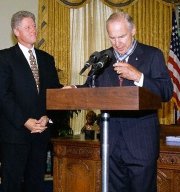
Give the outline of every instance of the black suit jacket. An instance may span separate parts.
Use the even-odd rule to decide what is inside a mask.
[[[157,111],[109,111],[110,115],[109,133],[110,155],[115,145],[117,146],[119,142],[119,128],[122,129],[122,135],[125,142],[129,150],[134,157],[138,159],[153,159],[158,157],[159,151],[159,123],[157,113]],[[138,43],[136,48],[132,55],[129,56],[128,63],[135,67],[144,74],[144,81],[143,86],[161,97],[163,101],[169,101],[172,95],[173,91],[173,86],[170,78],[168,72],[165,62],[163,54],[159,49],[139,43]],[[113,64],[116,63],[116,58],[113,56],[110,61],[106,64],[104,68],[97,73],[95,83],[96,87],[106,87],[119,86],[119,79],[117,73],[114,71]],[[123,86],[135,86],[133,81],[125,79],[123,81]],[[88,78],[85,84],[87,86],[91,86],[91,78]],[[113,48],[108,49],[113,52]],[[101,52],[103,53],[105,50]]]
[[[49,133],[48,129],[41,134],[31,134],[29,130],[24,127],[24,123],[30,118],[38,119],[42,116],[47,114],[46,109],[46,88],[55,88],[59,87],[59,82],[58,77],[55,66],[54,59],[52,56],[45,52],[37,49],[35,49],[39,71],[40,81],[40,89],[39,94],[37,91],[35,81],[29,65],[26,59],[18,45],[0,51],[0,99],[1,107],[0,130],[0,137],[1,141],[16,143],[25,143],[30,141],[34,137],[46,141],[49,137]]]

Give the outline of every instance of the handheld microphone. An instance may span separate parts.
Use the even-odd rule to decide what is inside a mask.
[[[84,71],[94,63],[98,61],[100,57],[100,53],[96,51],[97,52],[95,52],[90,56],[88,61],[86,62],[84,66],[81,70],[79,74],[81,75]]]
[[[113,54],[110,50],[106,50],[100,58],[98,62],[93,65],[94,68],[97,69],[103,68],[110,59],[112,58]]]

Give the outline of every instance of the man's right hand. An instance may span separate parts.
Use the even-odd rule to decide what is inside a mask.
[[[65,85],[65,86],[61,88],[63,89],[67,89],[78,88],[74,85]]]
[[[25,122],[24,126],[29,130],[30,130],[31,133],[40,133],[44,131],[44,130],[48,127],[43,124],[38,122],[40,121],[37,120],[32,118],[30,118]]]

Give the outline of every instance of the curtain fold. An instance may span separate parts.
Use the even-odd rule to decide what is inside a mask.
[[[69,84],[70,82],[71,71],[70,54],[70,27],[69,29],[70,23],[70,9],[64,6],[59,4],[56,0],[39,0],[38,22],[38,42],[37,46],[43,50],[47,51],[48,52],[54,56],[55,58],[56,67],[58,72],[59,78],[62,84]]]
[[[109,40],[108,42],[106,36],[105,21],[112,12],[112,10],[106,6],[100,1],[91,1],[90,3],[85,5],[85,6],[78,9],[70,9],[70,15],[71,20],[70,24],[71,32],[71,43],[70,41],[71,47],[72,70],[71,83],[74,84],[83,84],[87,76],[88,70],[86,71],[85,76],[78,75],[80,71],[83,67],[86,60],[88,60],[89,55],[95,51],[99,51],[110,45],[109,44]],[[71,121],[71,125],[74,129],[74,133],[78,133],[85,123],[85,119],[86,111],[83,111]]]

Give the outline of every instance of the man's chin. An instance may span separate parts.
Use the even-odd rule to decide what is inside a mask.
[[[127,52],[123,49],[119,48],[115,48],[116,51],[122,55],[126,53]]]

